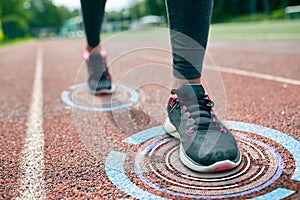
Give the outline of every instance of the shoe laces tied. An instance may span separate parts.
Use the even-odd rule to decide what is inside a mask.
[[[218,130],[224,133],[228,132],[222,123],[217,117],[213,111],[214,103],[209,97],[207,94],[205,94],[201,96],[197,96],[197,99],[193,98],[194,99],[189,99],[189,98],[182,100],[178,94],[177,90],[175,89],[174,89],[170,92],[177,95],[177,99],[174,99],[174,104],[170,111],[171,112],[176,108],[181,107],[181,113],[183,114],[183,118],[188,120],[187,125],[192,125],[192,127],[188,130],[189,134],[194,132],[192,130],[196,131],[197,130],[203,130],[204,126],[212,130]],[[209,124],[205,123],[204,125],[203,121],[203,118],[202,120],[200,119],[204,117],[209,118],[210,123]]]

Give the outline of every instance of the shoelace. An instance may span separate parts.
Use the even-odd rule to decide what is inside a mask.
[[[179,95],[177,91],[178,90],[174,89],[170,92],[177,95],[177,98],[173,108],[172,108],[170,112],[177,107],[181,107],[181,111],[183,115],[183,118],[188,119],[189,119],[187,125],[194,125],[187,131],[191,133],[197,130],[201,130],[204,126],[205,127],[210,129],[219,130],[224,133],[228,132],[227,131],[223,125],[214,113],[213,111],[214,103],[213,101],[209,99],[208,95],[205,95],[199,98],[198,96],[197,100],[193,99],[185,99],[184,101],[180,99],[180,93]],[[202,120],[200,119],[204,117],[208,118],[209,123],[207,124],[203,124],[203,118]]]

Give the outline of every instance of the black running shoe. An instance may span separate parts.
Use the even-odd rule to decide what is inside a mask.
[[[171,135],[180,139],[180,158],[183,164],[194,171],[203,172],[214,172],[228,170],[238,166],[241,161],[241,154],[239,150],[235,139],[230,131],[225,126],[222,122],[218,120],[212,109],[213,103],[205,92],[201,84],[186,83],[181,85],[178,89],[172,89],[167,108],[168,116],[169,116],[164,126],[165,130]]]
[[[114,88],[112,84],[111,76],[110,76],[106,61],[106,56],[99,53],[100,52],[96,52],[86,53],[84,54],[88,56],[84,56],[87,64],[89,78],[88,79],[88,85],[91,93],[94,94],[109,94],[114,92]]]

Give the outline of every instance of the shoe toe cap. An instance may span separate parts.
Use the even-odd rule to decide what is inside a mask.
[[[237,144],[233,136],[224,136],[220,134],[219,136],[215,135],[214,137],[211,137],[212,134],[209,134],[204,137],[203,136],[199,138],[195,137],[193,142],[190,142],[190,145],[185,147],[186,154],[195,162],[204,165],[211,165],[217,162],[222,161],[229,160],[233,162],[237,162],[239,160],[240,154]]]

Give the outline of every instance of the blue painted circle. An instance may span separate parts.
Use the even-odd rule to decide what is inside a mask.
[[[202,199],[203,198],[209,199],[216,198],[228,198],[246,195],[251,193],[256,192],[270,185],[278,179],[282,173],[282,172],[284,168],[284,164],[283,160],[278,152],[267,145],[263,143],[246,137],[238,136],[237,137],[242,139],[256,144],[266,149],[273,154],[276,158],[278,164],[278,168],[276,172],[272,178],[270,180],[263,184],[255,188],[242,192],[231,194],[216,196],[206,196],[194,195],[184,194],[168,190],[157,186],[145,178],[140,170],[139,164],[143,159],[144,155],[145,155],[153,149],[154,149],[162,143],[170,141],[172,139],[168,138],[164,139],[155,143],[151,145],[145,149],[137,156],[135,161],[134,168],[135,172],[140,179],[146,184],[151,187],[157,190],[171,195],[183,197],[188,198]]]
[[[70,91],[63,91],[61,95],[61,99],[68,105],[74,108],[77,108],[82,110],[93,111],[111,111],[128,108],[129,107],[132,105],[128,104],[121,104],[116,106],[108,107],[91,107],[75,104],[69,97]],[[123,85],[118,85],[120,88],[130,93],[130,102],[135,103],[138,101],[139,96],[137,92],[133,89],[127,86]],[[87,84],[84,83],[80,84],[74,85],[69,88],[72,90],[74,90],[81,87],[87,87]]]
[[[295,181],[300,181],[300,156],[299,152],[300,146],[300,141],[280,131],[257,125],[248,123],[231,121],[227,121],[228,127],[234,130],[252,133],[266,137],[276,142],[287,149],[294,157],[295,165],[295,170],[291,179]],[[110,180],[121,190],[131,196],[138,198],[146,197],[148,199],[165,199],[165,198],[156,196],[152,194],[142,190],[134,185],[125,174],[123,166],[127,155],[123,153],[112,151],[107,158],[105,166],[106,172]],[[233,194],[231,195],[238,196],[244,195],[258,191],[270,185],[279,178],[283,170],[284,166],[283,160],[276,150],[261,142],[248,138],[243,137],[242,139],[247,140],[261,146],[274,154],[278,163],[278,168],[272,179],[261,185],[251,190]],[[166,134],[162,126],[157,126],[137,133],[123,140],[123,142],[131,144],[138,145],[152,138]],[[262,196],[254,198],[251,200],[265,199],[284,198],[294,193],[295,191],[282,188],[278,188]],[[156,189],[164,192],[168,192],[166,189],[160,188],[143,177],[137,165],[135,163],[135,170],[140,179],[150,186]],[[154,148],[157,144],[156,143],[144,149],[144,153]],[[205,196],[194,196],[197,198],[210,198]],[[134,189],[133,191],[131,187],[127,187],[129,183]],[[116,168],[115,163],[119,163]],[[142,158],[137,157],[138,161]],[[211,198],[217,198],[215,195]],[[166,141],[159,141],[162,142],[167,142],[168,138]],[[126,185],[122,184],[126,181]],[[178,193],[178,195],[184,195],[179,193]],[[226,197],[230,197],[228,194]],[[226,196],[222,196],[223,199]]]

